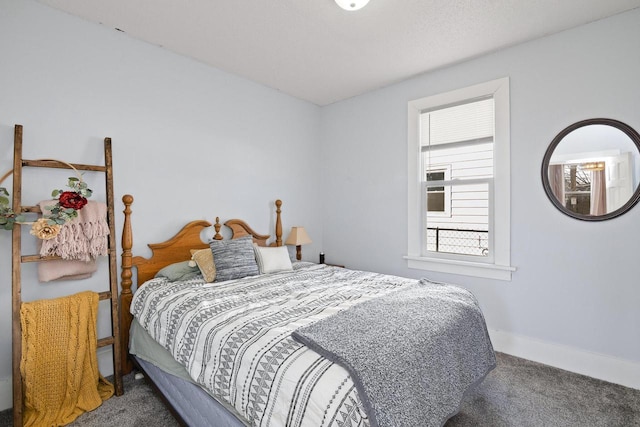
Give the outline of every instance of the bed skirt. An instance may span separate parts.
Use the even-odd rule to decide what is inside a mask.
[[[169,353],[153,340],[134,319],[130,333],[130,352],[135,362],[162,395],[173,411],[174,416],[178,417],[180,422],[187,426],[218,427],[245,427],[249,424],[240,418],[235,412],[215,399],[203,388],[192,381],[183,367],[171,357]]]

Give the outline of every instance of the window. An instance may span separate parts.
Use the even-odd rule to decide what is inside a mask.
[[[450,179],[451,166],[450,165],[439,167],[430,164],[424,173],[428,184],[435,182],[436,186],[428,185],[426,189],[427,193],[427,210],[428,214],[434,217],[438,216],[445,217],[450,216],[451,204],[451,196],[450,187],[446,187],[443,185],[439,185],[439,183]]]
[[[433,252],[475,256],[488,258],[491,254],[489,247],[489,191],[493,178],[493,157],[494,105],[493,98],[487,98],[421,112],[419,125],[421,160],[421,167],[426,175],[426,239],[423,239],[423,253]],[[447,177],[442,173],[432,173],[436,164],[447,163],[449,173]],[[449,204],[448,215],[442,216],[445,201]]]
[[[409,174],[408,263],[409,267],[452,273],[510,280],[513,269],[510,265],[510,207],[509,120],[509,80],[505,78],[463,89],[409,102],[409,133],[408,146]]]

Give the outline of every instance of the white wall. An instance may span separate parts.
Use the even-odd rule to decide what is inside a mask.
[[[150,254],[144,243],[168,239],[187,220],[242,217],[259,231],[273,230],[273,200],[282,197],[285,232],[291,225],[304,225],[315,243],[304,248],[305,259],[314,260],[322,249],[328,260],[351,267],[415,277],[425,276],[465,285],[480,298],[496,348],[614,380],[640,366],[640,292],[636,245],[640,231],[640,206],[620,218],[600,223],[583,223],[560,214],[548,201],[541,186],[540,164],[546,148],[556,134],[572,122],[591,117],[612,117],[640,129],[640,55],[640,9],[431,73],[321,109],[250,82],[130,38],[125,34],[77,19],[28,0],[3,0],[0,4],[0,147],[0,174],[11,167],[14,123],[25,125],[25,158],[53,157],[80,163],[101,163],[103,137],[114,138],[115,195],[134,194],[134,253]],[[406,171],[407,101],[505,76],[511,77],[512,193],[512,263],[518,268],[511,283],[409,270],[401,256],[407,252]],[[0,290],[0,409],[11,407],[10,233],[0,232],[0,281],[5,284]],[[25,266],[24,300],[69,293],[88,283],[101,290],[106,282],[106,265],[103,261],[99,274],[84,283],[38,284],[32,264]],[[66,181],[67,173],[51,175],[32,174],[26,178],[24,201],[37,202]],[[116,208],[117,236],[121,233],[122,206]],[[101,177],[86,179],[97,191]],[[633,385],[640,383],[637,375],[629,375]],[[111,368],[103,362],[103,374]]]
[[[275,216],[274,199],[282,198],[285,236],[292,225],[304,225],[315,243],[305,247],[304,255],[315,260],[322,244],[319,189],[319,108],[313,105],[139,41],[113,29],[89,23],[28,0],[2,0],[0,8],[0,175],[13,166],[13,124],[24,125],[24,158],[53,158],[80,163],[103,163],[102,144],[104,136],[113,138],[114,178],[117,235],[120,240],[123,215],[122,194],[133,194],[134,253],[150,256],[146,243],[167,240],[188,220],[244,218],[257,232],[273,233]],[[0,342],[0,410],[11,406],[11,233],[0,231]],[[88,285],[99,290],[108,289],[107,260],[102,260],[99,274],[84,282],[37,284],[34,264],[23,265],[23,299],[28,300],[72,293]],[[23,201],[34,204],[48,197],[53,189],[66,184],[67,171],[39,173],[26,174]],[[94,200],[104,200],[103,175],[86,175],[86,180],[96,192]],[[102,373],[110,375],[109,354],[100,353]],[[102,315],[100,331],[109,321]],[[2,184],[11,189],[10,179]]]
[[[599,223],[583,222],[564,215],[552,206],[542,188],[540,167],[545,150],[556,134],[571,123],[588,118],[603,117],[618,119],[640,131],[640,9],[445,68],[323,108],[322,125],[323,249],[329,262],[345,264],[349,267],[415,277],[427,277],[463,285],[475,293],[481,303],[497,347],[524,356],[640,388],[640,273],[637,250],[640,233],[640,205],[622,217]],[[407,101],[507,76],[511,82],[511,243],[512,263],[517,269],[511,282],[495,281],[409,269],[402,257],[407,251]],[[615,374],[606,375],[591,367],[604,364]],[[532,348],[545,349],[538,354]]]

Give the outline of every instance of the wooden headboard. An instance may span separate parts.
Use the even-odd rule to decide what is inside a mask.
[[[202,229],[213,226],[210,222],[202,220],[192,221],[187,224],[175,235],[165,242],[148,244],[152,252],[152,256],[148,259],[141,256],[132,256],[133,238],[131,222],[131,206],[134,200],[132,195],[125,195],[122,199],[125,206],[122,239],[121,283],[120,306],[120,332],[122,348],[128,349],[129,331],[133,318],[129,311],[133,295],[131,288],[134,266],[137,272],[137,278],[136,282],[138,287],[155,276],[158,271],[167,266],[174,263],[191,259],[190,249],[202,249],[210,247],[200,238]],[[239,219],[230,219],[223,224],[231,229],[233,239],[251,235],[254,242],[261,246],[267,246],[267,241],[271,236],[256,233],[247,223]],[[277,239],[269,246],[282,246],[281,201],[276,199],[276,224],[275,229]],[[122,365],[124,374],[129,373],[133,367],[127,352],[123,352]],[[220,233],[221,226],[216,216],[214,240],[220,240],[224,239]]]

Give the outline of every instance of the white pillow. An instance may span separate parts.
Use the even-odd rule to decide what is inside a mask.
[[[257,263],[261,274],[271,273],[283,271],[293,271],[292,265],[287,248],[286,246],[274,247],[261,247],[254,243],[254,249]]]

